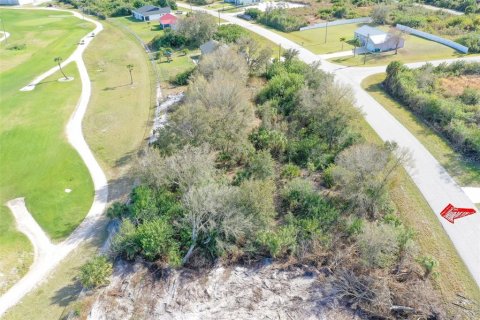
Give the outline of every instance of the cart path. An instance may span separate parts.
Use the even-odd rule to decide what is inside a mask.
[[[268,39],[286,49],[295,49],[299,52],[298,56],[302,61],[309,63],[320,61],[322,70],[335,74],[337,81],[351,86],[356,98],[356,104],[362,111],[367,122],[384,141],[394,141],[402,148],[408,149],[412,155],[413,166],[405,168],[435,214],[479,287],[480,287],[480,213],[474,214],[457,221],[453,225],[441,217],[440,213],[445,206],[450,203],[456,207],[475,208],[474,204],[468,196],[424,146],[418,141],[414,135],[410,132],[361,87],[361,81],[368,76],[385,71],[386,66],[378,67],[347,67],[331,63],[323,59],[321,55],[316,55],[292,41],[261,26],[233,16],[219,13],[215,11],[193,6],[192,9],[196,11],[202,11],[243,27]],[[480,61],[480,57],[473,57],[428,61],[406,64],[410,67],[418,67],[428,62],[436,64],[461,60],[470,61]],[[176,3],[181,7],[191,8],[188,4]]]
[[[108,196],[108,186],[106,177],[87,144],[82,133],[82,121],[88,106],[91,93],[91,83],[86,67],[82,58],[83,53],[93,38],[90,32],[80,40],[85,43],[78,46],[71,56],[62,63],[62,67],[72,62],[77,64],[82,84],[82,90],[77,106],[66,127],[66,134],[69,142],[79,154],[86,165],[93,180],[95,191],[94,199],[91,208],[83,221],[66,240],[58,244],[53,245],[28,211],[23,198],[11,200],[7,204],[16,219],[19,230],[27,235],[34,247],[35,259],[27,274],[8,290],[5,294],[0,297],[0,316],[17,303],[28,293],[38,285],[63,259],[83,242],[97,232],[97,224],[106,207]],[[38,10],[52,10],[68,12],[79,18],[93,23],[96,27],[94,31],[95,35],[103,30],[102,24],[94,20],[72,11],[49,8],[38,8]],[[28,86],[28,90],[33,90],[38,83],[58,71],[58,67],[54,67],[33,80]]]

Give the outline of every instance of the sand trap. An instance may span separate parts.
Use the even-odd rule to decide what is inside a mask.
[[[68,78],[63,77],[61,78],[60,79],[59,77],[58,82],[69,82],[74,80],[74,77],[66,77]]]
[[[72,190],[67,188],[66,190],[65,188],[65,191],[66,193],[70,193]]]

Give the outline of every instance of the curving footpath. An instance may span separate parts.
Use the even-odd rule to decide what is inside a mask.
[[[77,64],[82,84],[82,90],[78,104],[66,127],[66,134],[69,142],[79,154],[85,163],[93,180],[95,191],[94,201],[86,217],[73,233],[64,241],[54,246],[25,207],[24,199],[20,198],[9,201],[7,204],[16,219],[18,229],[27,235],[34,247],[35,259],[27,274],[4,294],[0,298],[0,316],[22,299],[25,295],[37,286],[57,265],[63,259],[80,244],[97,232],[97,224],[106,207],[108,196],[108,189],[107,178],[91,152],[83,136],[82,129],[82,121],[88,106],[91,93],[91,85],[87,70],[82,58],[83,53],[93,38],[90,33],[81,39],[84,44],[78,46],[71,56],[62,63],[62,67],[72,62]],[[65,11],[71,13],[75,16],[95,24],[95,35],[103,30],[102,24],[75,12],[50,8],[40,9],[41,10],[50,10]],[[36,78],[27,86],[29,90],[33,90],[38,83],[58,71],[58,67],[54,67]]]
[[[202,11],[243,27],[262,36],[287,49],[298,49],[300,59],[307,63],[321,61],[321,68],[325,71],[335,74],[336,80],[351,87],[355,94],[357,105],[362,111],[367,122],[384,141],[396,141],[401,148],[407,148],[411,153],[414,166],[405,168],[433,211],[436,215],[477,284],[480,288],[480,217],[479,213],[461,219],[452,224],[440,216],[440,212],[450,203],[457,207],[475,208],[474,204],[465,192],[451,177],[441,165],[421,143],[398,121],[361,87],[362,80],[367,76],[385,71],[386,66],[378,67],[347,67],[334,64],[326,61],[327,55],[316,55],[297,44],[273,32],[262,27],[231,15],[219,13],[215,11],[193,6],[193,10]],[[475,57],[427,61],[436,64],[462,60],[469,61],[480,61],[480,57]],[[406,64],[410,67],[419,67],[428,62]],[[181,7],[191,8],[188,4],[176,3]]]

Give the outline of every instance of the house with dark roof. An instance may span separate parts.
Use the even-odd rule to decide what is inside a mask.
[[[145,6],[132,10],[132,14],[135,19],[145,21],[158,21],[162,16],[171,12],[171,8],[169,7],[160,7],[149,5],[145,5]]]
[[[382,52],[394,50],[404,47],[404,39],[402,38],[375,28],[371,27],[366,24],[355,31],[354,36],[356,39],[360,40],[363,48],[370,52]]]

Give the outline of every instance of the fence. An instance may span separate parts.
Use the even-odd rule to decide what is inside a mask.
[[[312,29],[329,27],[332,26],[348,24],[361,23],[371,23],[372,19],[369,17],[363,17],[365,18],[346,19],[340,20],[336,20],[331,22],[321,23],[305,27],[300,28],[300,31],[308,30]]]
[[[463,53],[468,53],[469,48],[458,43],[450,40],[421,31],[411,28],[397,23],[396,28],[402,31],[430,40],[440,43],[455,49]]]

